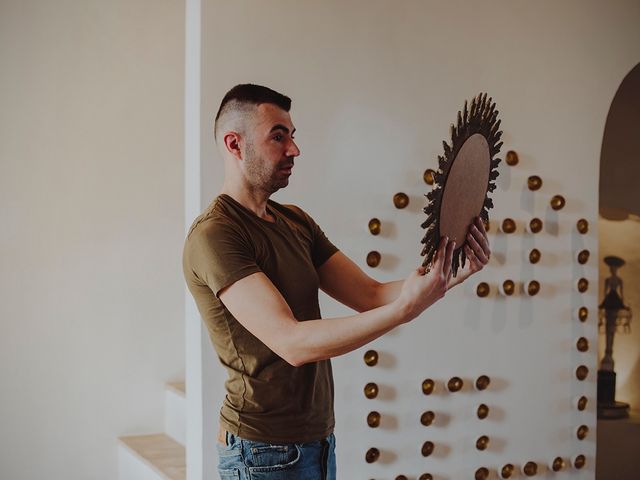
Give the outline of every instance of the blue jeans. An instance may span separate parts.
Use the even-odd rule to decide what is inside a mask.
[[[277,445],[242,439],[227,431],[226,436],[226,446],[218,442],[219,464],[218,469],[221,480],[336,480],[335,439],[333,433],[322,440],[305,443],[296,443]]]

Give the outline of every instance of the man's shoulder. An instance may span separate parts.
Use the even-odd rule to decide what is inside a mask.
[[[208,237],[212,235],[221,235],[238,233],[238,222],[230,213],[224,203],[220,201],[220,197],[216,197],[211,203],[193,222],[188,232],[186,239],[187,243],[197,237]]]

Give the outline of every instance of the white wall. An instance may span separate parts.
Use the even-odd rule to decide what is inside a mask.
[[[171,1],[15,1],[0,2],[0,345],[0,478],[7,479],[113,480],[117,471],[116,439],[120,434],[162,431],[164,381],[182,377],[184,366],[183,282],[180,263],[183,234],[183,131],[184,3]]]
[[[595,467],[595,407],[597,255],[584,267],[576,265],[575,254],[584,247],[597,252],[598,168],[604,122],[616,88],[640,56],[640,7],[637,2],[490,2],[474,8],[469,2],[368,1],[305,3],[287,1],[203,2],[202,143],[204,198],[212,199],[221,183],[222,169],[212,144],[211,122],[223,93],[238,82],[264,83],[293,97],[292,115],[301,151],[289,188],[275,196],[278,201],[297,203],[314,215],[334,242],[366,269],[365,254],[373,248],[382,252],[383,264],[371,274],[382,280],[401,277],[418,264],[422,196],[429,188],[421,181],[423,169],[435,166],[441,143],[465,98],[486,90],[497,100],[503,121],[505,148],[518,150],[522,163],[512,170],[503,165],[492,218],[511,216],[520,222],[520,233],[510,238],[493,233],[494,261],[478,278],[495,285],[508,277],[520,282],[534,277],[543,284],[540,297],[478,300],[473,292],[477,280],[455,291],[418,320],[373,343],[387,365],[370,369],[363,364],[361,351],[335,360],[338,460],[342,478],[393,478],[402,473],[413,479],[428,470],[439,478],[470,478],[481,464],[493,469],[507,462],[519,465],[531,459],[542,464],[558,455],[568,458],[579,451],[588,455],[588,469],[580,478],[593,478]],[[428,376],[441,381],[455,375],[470,379],[485,373],[495,379],[491,392],[425,397],[419,393],[421,380]],[[429,407],[448,420],[444,426],[426,429],[417,423],[421,412]],[[534,239],[522,234],[522,223],[535,215],[546,221],[545,232]],[[377,381],[390,394],[371,402],[363,398],[362,388],[367,381]],[[488,402],[496,416],[481,425],[470,413],[480,401]],[[365,426],[366,413],[374,408],[382,413],[387,425],[375,431]],[[390,198],[399,190],[411,195],[411,206],[405,211],[394,210]],[[534,268],[522,260],[533,244],[542,250],[545,260]],[[557,192],[567,197],[567,207],[558,214],[549,210],[548,199]],[[365,225],[374,215],[383,220],[383,238],[369,236]],[[372,445],[384,450],[383,462],[366,465],[363,453]],[[472,445],[479,434],[487,434],[494,440],[489,452],[477,453]],[[535,195],[525,189],[527,175],[539,174],[546,183]],[[572,396],[585,393],[591,401],[586,414],[571,408]],[[591,311],[590,322],[582,326],[571,313],[584,303]],[[424,460],[418,452],[423,441],[435,441],[437,456]],[[584,237],[575,233],[575,221],[582,216],[591,221],[591,231]],[[585,383],[576,382],[572,371],[584,362],[592,372]],[[593,433],[584,443],[575,439],[574,429],[585,422]],[[582,334],[590,339],[590,353],[579,354],[573,345]],[[574,284],[583,275],[592,282],[586,295],[576,294]],[[341,315],[345,310],[324,299],[324,316]]]

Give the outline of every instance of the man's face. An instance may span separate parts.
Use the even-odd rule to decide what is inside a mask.
[[[247,132],[244,159],[244,168],[246,176],[251,185],[272,193],[287,186],[291,175],[295,157],[299,155],[300,151],[294,141],[293,136],[295,129],[291,121],[289,113],[272,104],[262,104],[256,107],[256,112],[252,124]]]

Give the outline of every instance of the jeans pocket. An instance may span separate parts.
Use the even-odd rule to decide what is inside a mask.
[[[240,480],[240,474],[238,469],[219,469],[218,472],[221,480]]]
[[[245,453],[245,460],[250,472],[254,473],[263,472],[273,472],[281,470],[286,470],[294,468],[301,458],[301,452],[299,447],[295,444],[277,445],[273,445],[254,442],[247,442]]]

